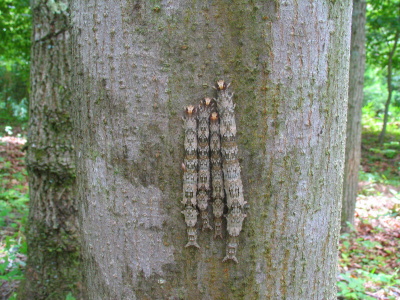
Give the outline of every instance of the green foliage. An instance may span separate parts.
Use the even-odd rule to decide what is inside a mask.
[[[372,101],[363,106],[362,111],[362,119],[363,133],[370,135],[378,135],[380,130],[382,126],[382,117],[383,111],[378,109],[382,105],[383,107],[383,99],[377,99],[374,101]],[[389,115],[387,130],[387,134],[393,138],[391,140],[398,141],[400,137],[400,107],[393,107]],[[363,142],[369,142],[363,140]]]
[[[400,0],[369,0],[367,7],[367,59],[368,63],[381,69],[385,74],[387,81],[387,98],[385,103],[384,120],[381,133],[379,139],[380,143],[383,143],[385,135],[390,104],[393,98],[398,102],[398,95],[393,95],[391,91],[398,89],[400,85],[399,77],[399,59],[400,47],[398,47],[400,36]]]
[[[8,281],[14,281],[23,279],[23,270],[25,266],[25,262],[21,259],[20,254],[26,254],[26,242],[24,238],[23,240],[23,235],[17,233],[12,236],[7,236],[4,240],[5,246],[0,252],[1,257],[0,266],[0,279]]]
[[[361,159],[363,167],[367,171],[361,170],[359,173],[359,180],[365,182],[384,184],[387,185],[400,186],[400,152],[398,148],[394,149],[388,148],[390,149],[379,148],[376,141],[372,147],[368,147],[368,142],[363,145],[365,149]],[[376,134],[372,137],[364,137],[363,140],[369,140],[376,139]],[[368,194],[368,190],[363,190],[361,194]],[[384,143],[387,145],[392,145],[392,143]]]
[[[389,291],[400,284],[400,279],[398,275],[399,269],[391,270],[388,264],[388,256],[395,257],[396,253],[389,247],[385,247],[379,242],[367,239],[367,237],[357,235],[354,230],[350,233],[346,233],[341,236],[339,264],[340,264],[340,269],[344,271],[339,275],[339,280],[337,284],[338,288],[338,295],[339,299],[347,299],[351,300],[362,299],[377,299],[371,296],[373,292],[378,290]],[[368,219],[364,219],[361,226],[371,226]],[[375,234],[379,234],[381,229],[377,228],[373,229]],[[395,249],[400,245],[397,241],[397,247],[392,247]],[[384,299],[397,299],[389,297]]]
[[[29,0],[0,0],[0,39],[1,40],[0,47],[0,128],[9,125],[13,126],[26,123],[28,115],[27,113],[29,88],[30,50],[31,40],[30,41],[31,31],[31,18]]]
[[[365,294],[365,288],[364,283],[366,282],[362,279],[355,277],[353,277],[353,275],[349,273],[345,273],[340,276],[341,281],[338,282],[338,286],[339,290],[338,293],[338,297],[342,297],[342,299],[350,299],[354,300],[361,299],[376,299]]]
[[[400,186],[400,129],[400,108],[394,106],[392,109],[387,126],[386,140],[388,141],[382,144],[378,143],[378,138],[382,125],[382,119],[375,110],[375,104],[371,102],[363,107],[362,112],[362,150],[361,163],[364,167],[365,172],[360,172],[359,180],[364,181]]]
[[[17,293],[13,293],[8,299],[9,300],[17,300],[18,298],[17,297]]]
[[[25,258],[27,251],[27,245],[25,237],[25,229],[28,213],[28,197],[26,183],[26,179],[27,175],[25,170],[20,167],[17,171],[14,167],[21,163],[21,158],[14,157],[12,161],[0,156],[0,238],[0,280],[10,282],[10,285],[22,279],[25,265]],[[15,295],[8,299],[16,299]],[[5,146],[2,143],[0,146]]]
[[[76,300],[76,298],[72,295],[71,291],[70,293],[68,293],[65,300]]]
[[[360,171],[359,174],[359,180],[362,181],[366,182],[382,184],[387,185],[400,186],[400,179],[398,175],[393,175],[390,170],[386,170],[384,171],[378,171],[368,172]],[[365,195],[369,195],[372,193],[376,193],[376,191],[373,187],[369,189],[363,189],[360,193],[360,194]]]
[[[393,158],[397,156],[400,152],[400,143],[396,141],[391,141],[391,142],[383,144],[383,148],[370,148],[369,151],[382,154],[386,157],[389,158]]]
[[[386,80],[382,73],[380,69],[368,64],[367,63],[366,68],[364,75],[364,91],[363,110],[366,110],[367,113],[373,113],[384,109],[384,104],[382,100],[386,98],[387,94],[387,90],[385,86]]]
[[[29,81],[29,64],[27,63],[19,64],[15,63],[9,66],[1,66],[1,61],[0,64],[0,125],[6,126],[9,125],[15,126],[27,122],[28,114]]]
[[[367,7],[367,30],[366,34],[367,40],[367,59],[369,63],[382,68],[382,69],[388,65],[389,54],[392,49],[396,39],[396,35],[400,30],[400,0],[369,0]],[[394,55],[393,66],[399,66],[399,48],[397,48],[397,53]]]
[[[388,289],[392,287],[400,286],[400,280],[398,276],[398,269],[392,274],[382,274],[384,273],[375,274],[375,269],[369,272],[362,270],[357,270],[354,272],[349,272],[340,274],[340,280],[338,283],[338,295],[341,299],[358,300],[358,299],[373,300],[377,298],[369,296],[366,286],[378,286],[382,289]],[[384,299],[389,299],[396,300],[395,296]]]
[[[377,117],[382,117],[384,110],[385,102],[388,96],[387,81],[387,70],[373,65],[371,64],[367,64],[365,73],[364,78],[364,96],[363,105],[366,109],[370,113]],[[400,116],[400,74],[392,77],[393,94],[392,95],[392,108],[390,113],[389,111],[389,116],[393,117],[395,115]]]
[[[2,65],[6,62],[14,62],[19,63],[24,62],[28,62],[30,58],[30,52],[31,18],[29,0],[0,0],[0,28],[3,28],[0,31],[0,49]]]

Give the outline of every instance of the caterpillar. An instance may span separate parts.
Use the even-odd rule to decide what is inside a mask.
[[[190,105],[185,109],[186,115],[184,119],[184,134],[185,132],[184,144],[185,156],[183,166],[183,195],[182,204],[186,206],[182,212],[184,215],[187,227],[188,238],[188,242],[185,247],[193,246],[199,248],[200,248],[197,242],[197,231],[196,226],[198,213],[196,207],[197,202],[196,200],[198,175],[197,170],[198,165],[197,152],[198,143],[197,138],[197,120],[195,116],[195,107]]]
[[[218,112],[212,111],[210,118],[210,141],[211,159],[210,157],[211,165],[212,195],[213,205],[212,203],[213,210],[215,231],[214,238],[220,237],[222,240],[222,218],[224,211],[225,206],[223,200],[225,196],[224,189],[222,166],[221,153],[221,145],[220,136],[219,119]]]
[[[238,159],[238,147],[236,141],[237,131],[234,112],[233,93],[226,91],[230,86],[220,79],[216,85],[217,99],[213,100],[209,98],[204,98],[196,108],[191,105],[186,108],[186,116],[184,120],[184,127],[185,135],[184,142],[185,156],[183,164],[183,196],[182,203],[185,207],[183,211],[187,227],[188,241],[186,247],[193,246],[199,248],[197,241],[197,230],[196,226],[199,213],[202,221],[202,230],[212,229],[208,216],[208,202],[212,197],[212,208],[214,219],[214,238],[223,238],[222,231],[222,216],[226,218],[228,237],[226,252],[223,261],[231,260],[238,263],[236,256],[239,243],[239,236],[242,229],[244,219],[248,216],[244,212],[244,207],[247,202],[244,199],[240,165]],[[227,207],[228,213],[224,215],[225,206]]]
[[[201,101],[199,106],[198,113],[198,129],[197,133],[198,141],[198,162],[199,166],[198,175],[198,184],[197,205],[199,209],[202,222],[202,230],[208,229],[212,229],[208,217],[208,202],[210,199],[210,147],[209,143],[210,129],[210,123],[209,119],[211,110],[211,98],[206,98]]]
[[[237,157],[238,151],[238,147],[236,141],[236,135],[237,131],[234,112],[235,106],[233,102],[233,93],[227,92],[228,86],[223,80],[219,80],[216,85],[217,95],[217,105],[220,117],[221,155],[222,153],[222,165],[224,181],[224,186],[228,210],[227,218],[227,229],[229,236],[226,255],[222,261],[232,260],[238,263],[236,255],[238,244],[238,237],[242,229],[243,220],[245,219],[244,208],[245,202],[243,194],[243,186],[241,178],[241,168]]]

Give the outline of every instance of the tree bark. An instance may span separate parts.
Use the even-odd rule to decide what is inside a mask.
[[[348,112],[347,118],[346,141],[343,191],[342,202],[341,227],[343,232],[348,231],[354,223],[354,217],[358,186],[358,177],[361,154],[361,113],[363,98],[364,77],[365,65],[365,34],[366,12],[366,0],[353,0],[352,24],[350,58]]]
[[[19,292],[19,299],[65,299],[68,292],[80,299],[79,287],[81,278],[79,266],[80,262],[79,253],[77,212],[76,199],[74,194],[75,176],[74,152],[71,140],[71,125],[69,111],[71,100],[70,84],[71,80],[71,56],[69,44],[70,40],[70,23],[67,2],[55,2],[35,0],[31,2],[33,18],[30,114],[28,140],[27,163],[29,175],[30,199],[30,208],[27,237],[28,249],[28,258],[26,270],[26,280]]]
[[[343,174],[348,82],[351,9],[350,1],[167,1],[76,1],[72,5],[73,24],[74,80],[73,126],[77,156],[77,174],[80,222],[83,238],[84,277],[89,299],[336,299],[337,254]],[[190,104],[197,104],[202,97],[216,95],[213,86],[218,79],[224,79],[235,93],[237,136],[245,199],[249,206],[239,242],[238,263],[221,261],[225,255],[227,234],[223,240],[214,240],[211,232],[199,232],[198,241],[201,249],[185,248],[187,241],[186,225],[181,211],[183,144],[183,108]]]

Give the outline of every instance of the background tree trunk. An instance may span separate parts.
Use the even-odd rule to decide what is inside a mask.
[[[347,119],[346,142],[343,193],[342,204],[341,225],[342,231],[346,231],[350,229],[348,224],[354,225],[354,217],[356,200],[358,188],[358,177],[361,154],[361,115],[363,99],[364,76],[365,66],[365,34],[366,12],[366,0],[353,0],[352,27],[351,36],[349,90],[348,111]]]
[[[64,299],[69,292],[79,299],[78,285],[80,280],[78,232],[76,201],[74,194],[75,176],[75,168],[73,160],[73,149],[71,139],[71,124],[68,110],[71,102],[70,83],[71,77],[70,70],[71,55],[69,46],[70,38],[69,17],[66,2],[54,2],[38,0],[31,1],[33,19],[31,82],[30,115],[28,141],[27,163],[29,174],[30,200],[29,228],[27,233],[28,251],[28,258],[26,272],[26,281],[22,286],[19,295],[21,299]]]
[[[382,128],[381,132],[379,136],[379,143],[383,144],[386,131],[386,130],[389,114],[389,109],[393,91],[392,81],[393,71],[393,59],[396,52],[397,45],[400,37],[400,31],[398,30],[397,29],[395,36],[393,45],[388,54],[387,74],[386,78],[387,80],[387,84],[388,96],[386,101],[385,104],[384,116]]]
[[[337,249],[343,176],[351,11],[351,1],[162,1],[76,1],[72,5],[74,64],[74,133],[77,156],[77,173],[80,220],[83,237],[84,276],[88,291],[88,299],[336,299]],[[214,240],[210,232],[199,232],[199,250],[184,247],[187,241],[186,226],[181,212],[183,143],[182,115],[185,105],[196,104],[203,96],[216,96],[212,86],[220,78],[231,83],[235,96],[239,148],[245,196],[249,206],[238,250],[239,264],[221,262],[225,252],[225,241]]]

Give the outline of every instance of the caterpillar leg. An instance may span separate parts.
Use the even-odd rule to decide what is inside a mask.
[[[227,246],[226,255],[224,259],[223,258],[223,262],[230,260],[232,260],[236,263],[238,263],[238,259],[236,258],[236,254],[238,246],[238,237],[229,236],[229,240]]]
[[[203,231],[207,229],[212,229],[208,216],[208,205],[209,195],[207,190],[202,186],[199,190],[198,192],[197,199],[197,207],[199,208],[202,221],[202,229]]]
[[[197,222],[197,217],[198,213],[195,207],[194,207],[190,205],[186,205],[185,209],[181,213],[184,214],[187,227],[188,238],[188,242],[185,247],[193,246],[197,248],[200,248],[198,244],[197,243],[197,231],[195,226]]]
[[[219,238],[223,239],[222,230],[222,218],[215,218],[214,221],[215,231],[214,235],[214,239],[218,237],[221,237]]]
[[[200,212],[201,217],[202,221],[202,231],[206,230],[207,229],[212,230],[208,216],[208,211],[206,210],[204,210]]]
[[[222,219],[224,208],[224,204],[221,198],[216,198],[212,205],[213,207],[214,221],[215,231],[214,238],[221,237],[219,238],[223,239],[222,230]]]
[[[243,213],[243,209],[239,206],[235,206],[229,210],[227,217],[226,215],[227,223],[227,230],[230,236],[238,236],[240,233],[242,229],[243,221],[246,217],[246,214]]]
[[[193,246],[197,248],[201,248],[200,247],[197,242],[197,231],[195,227],[190,227],[187,229],[188,237],[188,242],[185,247],[188,247]]]

